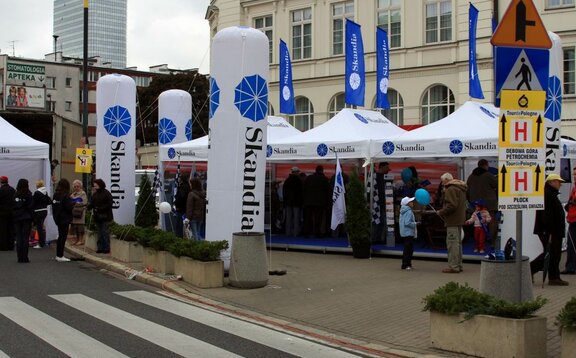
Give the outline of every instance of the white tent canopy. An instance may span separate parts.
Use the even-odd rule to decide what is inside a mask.
[[[371,151],[375,159],[394,158],[455,158],[478,157],[498,157],[498,142],[499,130],[498,126],[500,109],[490,104],[467,101],[453,113],[440,120],[408,132],[392,140],[382,140],[372,142]],[[576,142],[562,139],[562,156],[576,158]]]
[[[178,161],[178,155],[180,155],[180,161],[208,161],[208,143],[209,145],[208,135],[190,141],[171,145],[162,145],[159,150],[161,161]],[[282,139],[294,136],[301,133],[300,131],[288,123],[284,118],[272,116],[268,116],[267,139],[268,146]]]
[[[367,110],[349,109],[343,109],[328,121],[297,136],[281,140],[272,146],[272,154],[268,156],[268,161],[305,160],[334,159],[336,152],[341,159],[361,159],[370,157],[370,141],[377,140],[386,140],[397,137],[405,131],[384,117],[380,112]]]

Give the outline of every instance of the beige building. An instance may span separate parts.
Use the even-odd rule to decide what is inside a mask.
[[[375,29],[379,25],[388,32],[390,47],[390,80],[388,96],[392,108],[383,112],[385,116],[401,125],[427,124],[443,117],[468,100],[468,15],[469,1],[460,0],[213,0],[205,13],[213,36],[222,28],[240,25],[255,27],[266,33],[270,41],[269,111],[278,115],[279,104],[278,95],[279,70],[278,66],[279,44],[281,39],[286,42],[291,53],[297,112],[290,120],[299,129],[305,130],[323,123],[344,106],[344,18],[350,18],[362,26],[366,68],[366,85],[365,108],[374,109],[376,89]],[[561,36],[564,54],[562,125],[562,134],[576,138],[576,96],[575,71],[576,17],[575,0],[533,0],[547,29]],[[493,14],[500,20],[510,4],[510,0],[475,0],[471,2],[479,11],[477,34],[477,53],[478,69],[486,102],[494,102],[494,82],[492,48],[490,42]]]

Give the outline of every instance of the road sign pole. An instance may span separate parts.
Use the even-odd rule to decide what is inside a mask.
[[[521,210],[517,210],[516,213],[516,263],[515,261],[516,267],[516,272],[517,278],[516,276],[517,294],[517,302],[522,302],[522,276],[523,278],[522,269],[522,240],[523,216]]]

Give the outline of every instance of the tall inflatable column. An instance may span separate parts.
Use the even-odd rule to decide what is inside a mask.
[[[192,99],[190,94],[182,90],[174,89],[162,92],[158,99],[158,139],[160,144],[175,144],[192,140]]]
[[[104,181],[113,198],[113,207],[114,221],[120,224],[133,224],[135,211],[135,131],[136,123],[135,119],[136,89],[134,80],[127,76],[116,74],[101,77],[97,83],[96,99],[97,105],[96,154],[96,176]]]
[[[225,240],[232,241],[233,232],[264,232],[264,204],[267,138],[268,68],[268,39],[263,33],[252,28],[242,27],[231,27],[220,31],[213,37],[211,55],[210,106],[207,198],[206,239],[212,241]],[[227,270],[230,260],[230,249],[221,256]]]

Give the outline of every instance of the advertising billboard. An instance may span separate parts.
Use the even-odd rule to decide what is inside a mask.
[[[32,87],[13,85],[6,85],[4,94],[5,102],[5,109],[30,109],[45,110],[45,89],[43,88]]]

